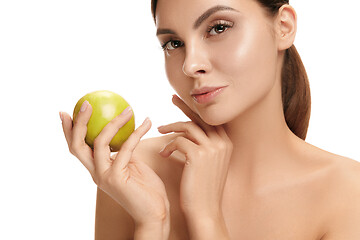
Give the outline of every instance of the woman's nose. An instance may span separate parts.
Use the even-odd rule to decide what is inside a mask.
[[[183,70],[184,74],[190,77],[199,77],[211,71],[211,66],[207,51],[198,47],[194,45],[190,46],[192,47],[186,49],[186,54],[183,66]]]

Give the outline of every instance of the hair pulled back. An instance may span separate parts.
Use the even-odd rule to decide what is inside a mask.
[[[282,84],[281,90],[282,92],[282,101],[285,120],[290,130],[301,139],[305,140],[309,124],[311,109],[311,98],[309,82],[305,68],[299,55],[294,45],[285,51],[284,62],[282,68],[281,80]],[[289,0],[254,0],[262,5],[270,16],[275,16],[282,5],[289,4]],[[151,0],[151,8],[153,17],[155,21],[157,0]]]

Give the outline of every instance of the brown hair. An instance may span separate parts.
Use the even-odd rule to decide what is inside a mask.
[[[282,69],[282,98],[283,110],[286,122],[290,130],[301,139],[305,140],[307,133],[310,118],[311,106],[311,99],[309,82],[305,68],[297,51],[294,45],[285,51],[284,62]],[[270,16],[274,16],[282,5],[289,4],[289,0],[256,0],[265,8]],[[151,11],[155,21],[157,0],[151,0]]]

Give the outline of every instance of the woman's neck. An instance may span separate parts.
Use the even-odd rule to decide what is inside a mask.
[[[261,182],[266,181],[262,176],[276,174],[276,169],[281,170],[295,166],[294,165],[301,147],[304,141],[291,132],[286,123],[284,117],[280,90],[280,86],[274,86],[267,96],[251,108],[230,122],[224,125],[224,127],[233,143],[234,144],[231,164],[229,171],[240,177],[253,182]]]

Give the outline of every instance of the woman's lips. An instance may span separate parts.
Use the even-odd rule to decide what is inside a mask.
[[[204,88],[197,90],[192,91],[195,92],[199,92],[195,94],[192,94],[192,96],[196,101],[197,102],[201,104],[205,104],[211,102],[217,96],[226,88],[224,87],[217,87],[213,88]]]

